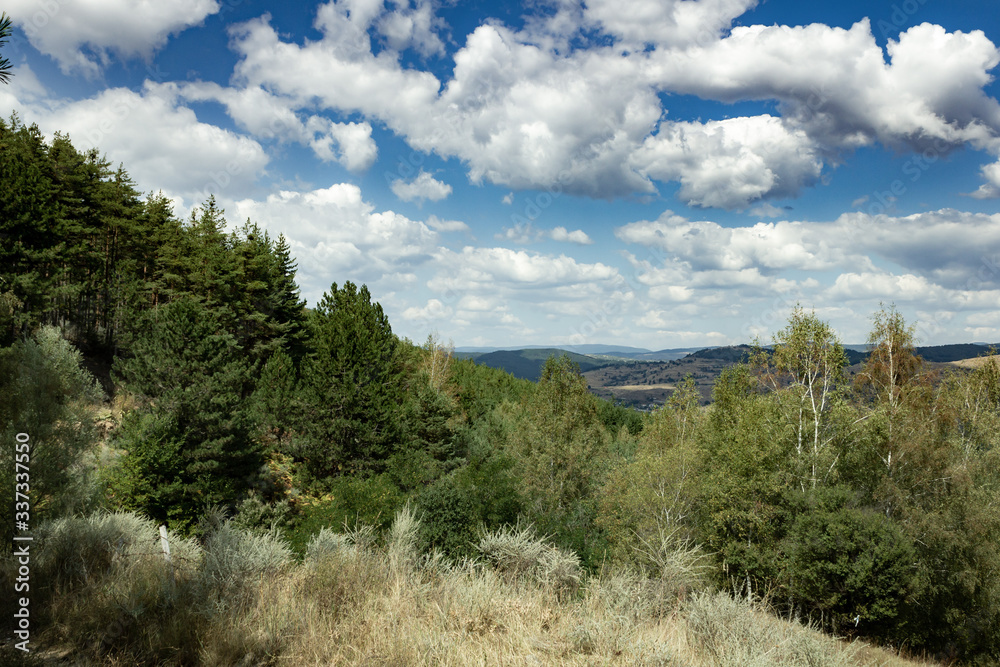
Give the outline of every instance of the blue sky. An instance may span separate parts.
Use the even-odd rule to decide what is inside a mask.
[[[520,3],[411,0],[272,3],[249,0],[12,0],[0,7],[14,18],[15,34],[2,53],[16,66],[11,84],[0,89],[0,112],[37,124],[47,134],[65,131],[79,148],[98,147],[114,163],[122,162],[143,191],[163,190],[183,217],[214,193],[234,226],[248,217],[289,240],[300,266],[298,281],[311,304],[334,282],[366,282],[399,334],[421,342],[431,331],[460,345],[619,343],[656,349],[745,342],[780,330],[795,304],[814,310],[850,343],[862,342],[879,303],[894,303],[913,325],[922,344],[1000,340],[1000,89],[994,79],[1000,59],[1000,16],[990,2],[926,0],[803,3],[780,0],[536,0]]]

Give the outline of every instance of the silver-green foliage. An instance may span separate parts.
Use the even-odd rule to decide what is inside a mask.
[[[201,582],[213,596],[217,604],[224,606],[237,603],[243,594],[257,587],[264,578],[276,575],[287,569],[292,561],[292,552],[284,542],[272,535],[249,533],[226,521],[210,532],[205,539],[205,553],[201,575]]]
[[[30,458],[27,462],[32,509],[33,513],[49,510],[81,509],[88,501],[69,492],[73,487],[86,488],[85,484],[78,484],[84,474],[80,464],[81,455],[96,437],[87,407],[101,400],[102,392],[96,381],[81,365],[81,354],[53,327],[43,327],[32,337],[17,342],[11,347],[0,351],[0,439],[10,444],[0,448],[0,499],[5,507],[12,508],[15,478],[14,444],[17,434],[26,434],[30,448]],[[9,511],[4,518],[5,523],[13,519]]]
[[[543,537],[539,537],[532,526],[514,527],[507,525],[493,532],[481,532],[476,548],[496,569],[514,579],[530,579],[553,588],[561,593],[572,593],[578,588],[583,574],[579,557],[574,553],[557,548]]]

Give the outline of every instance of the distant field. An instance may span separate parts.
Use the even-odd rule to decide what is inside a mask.
[[[974,369],[979,368],[985,364],[990,359],[1000,362],[1000,355],[994,355],[990,356],[982,356],[954,361],[950,364],[956,366],[963,368]]]
[[[672,384],[664,384],[644,384],[622,385],[605,385],[603,388],[607,389],[613,392],[618,391],[639,391],[663,389],[668,390],[674,390],[676,385]]]

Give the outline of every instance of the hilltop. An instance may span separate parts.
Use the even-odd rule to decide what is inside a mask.
[[[648,409],[661,405],[669,398],[677,383],[689,375],[694,379],[703,403],[708,403],[715,380],[726,367],[746,360],[752,349],[750,345],[667,349],[656,351],[609,345],[588,345],[556,347],[525,347],[500,350],[489,348],[456,348],[456,357],[470,359],[481,365],[503,370],[521,379],[537,381],[547,358],[564,354],[577,364],[595,395],[634,407]],[[947,366],[972,368],[975,364],[974,360],[990,351],[990,345],[978,343],[965,343],[917,347],[915,352],[925,360],[928,370],[940,370]],[[845,346],[849,375],[857,372],[867,357],[864,345]]]

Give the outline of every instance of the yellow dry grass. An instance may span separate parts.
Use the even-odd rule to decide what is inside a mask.
[[[616,391],[638,391],[664,389],[665,390],[673,390],[677,386],[673,384],[649,384],[647,385],[615,385],[602,387],[605,389]]]
[[[198,562],[191,561],[168,587],[162,559],[146,554],[130,565],[116,560],[108,572],[63,590],[50,607],[53,616],[47,636],[49,646],[72,647],[70,653],[93,665],[154,664],[171,665],[390,665],[395,666],[648,665],[703,667],[738,667],[775,664],[832,667],[864,666],[903,667],[921,664],[857,642],[846,642],[768,612],[765,604],[649,579],[630,569],[619,569],[588,578],[575,593],[480,562],[450,563],[439,556],[419,555],[405,529],[383,547],[334,539],[299,564],[286,563],[263,574],[239,577],[246,564],[260,561],[259,551],[248,551],[249,541],[228,540],[241,550],[239,560],[228,560],[235,578],[220,590]]]
[[[964,368],[973,369],[978,369],[987,363],[987,362],[992,360],[1000,363],[1000,355],[987,355],[983,356],[971,358],[950,362],[952,365]]]

